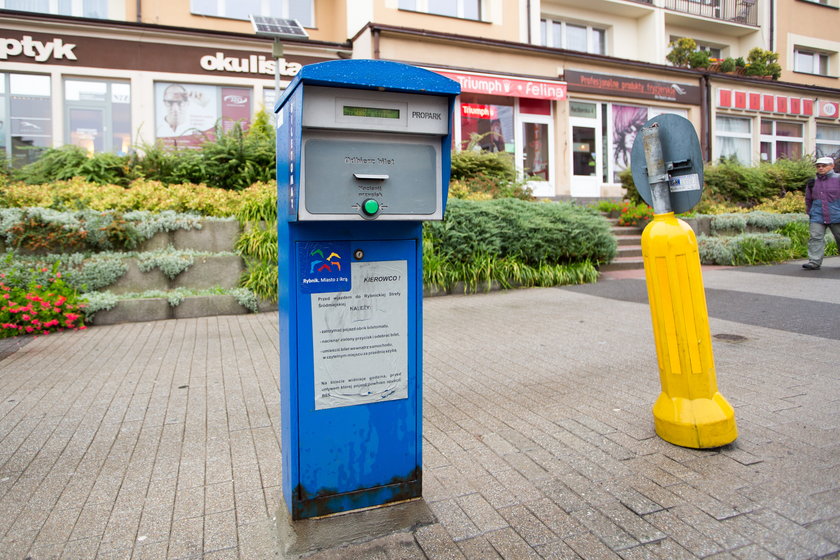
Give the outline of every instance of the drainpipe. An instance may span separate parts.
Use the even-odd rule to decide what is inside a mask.
[[[774,52],[775,21],[775,0],[770,0],[769,4],[770,16],[769,35],[770,33],[769,42],[769,50]]]
[[[708,75],[704,74],[701,78],[701,129],[700,133],[701,145],[701,151],[705,161],[711,161],[711,121],[712,105],[711,101],[712,97],[710,80]]]
[[[372,30],[373,48],[373,59],[377,60],[380,59],[380,30],[376,28]]]
[[[138,23],[142,23],[142,17],[141,12],[142,4],[142,0],[136,0],[136,20]]]
[[[526,5],[526,12],[527,34],[527,40],[528,44],[532,44],[532,37],[531,14],[531,0],[527,0]]]

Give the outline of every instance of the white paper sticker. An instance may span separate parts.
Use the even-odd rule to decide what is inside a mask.
[[[352,286],[349,292],[311,294],[312,315],[315,410],[403,399],[408,397],[408,301],[407,260],[352,263]]]
[[[700,190],[699,174],[689,174],[670,178],[670,192],[679,192]]]

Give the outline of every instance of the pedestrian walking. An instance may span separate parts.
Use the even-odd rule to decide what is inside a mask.
[[[821,157],[816,160],[816,177],[808,181],[805,192],[806,211],[809,216],[809,227],[808,256],[809,262],[802,265],[805,270],[820,270],[824,254],[826,229],[830,229],[836,241],[840,244],[840,175],[834,172],[835,163],[833,157]]]

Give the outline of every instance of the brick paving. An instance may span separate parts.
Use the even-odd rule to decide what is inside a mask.
[[[744,341],[714,340],[719,389],[735,407],[740,435],[736,443],[718,450],[689,450],[670,445],[654,435],[650,408],[660,389],[647,304],[613,300],[564,289],[533,289],[483,295],[430,298],[425,301],[424,497],[439,522],[416,531],[317,553],[314,558],[433,559],[840,558],[840,382],[837,341],[712,318],[712,334],[738,334]],[[275,558],[273,520],[281,490],[276,313],[115,325],[39,338],[0,354],[0,559],[166,558]],[[707,287],[732,278],[716,270],[704,273]],[[837,285],[827,279],[825,301],[836,302]],[[779,279],[749,286],[773,294]]]

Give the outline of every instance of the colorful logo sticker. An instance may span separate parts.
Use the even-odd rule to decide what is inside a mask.
[[[350,242],[298,242],[298,273],[300,280],[300,288],[302,293],[321,293],[351,291]]]

